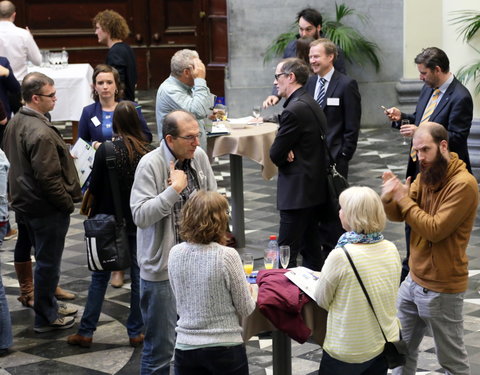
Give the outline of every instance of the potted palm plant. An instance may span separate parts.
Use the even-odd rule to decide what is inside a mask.
[[[473,46],[470,42],[477,34],[480,29],[480,12],[473,10],[468,10],[464,11],[451,12],[456,16],[450,20],[454,24],[459,25],[458,30],[460,37],[472,48],[480,54],[480,51]],[[475,93],[476,95],[480,94],[480,76],[480,59],[477,62],[467,65],[462,66],[455,76],[464,84],[471,81],[478,81],[475,87]]]
[[[350,61],[363,65],[368,62],[372,64],[378,72],[380,66],[380,61],[377,55],[379,51],[377,44],[368,40],[357,30],[344,24],[344,19],[350,16],[355,16],[365,23],[368,22],[368,17],[343,4],[335,4],[335,20],[324,19],[322,30],[325,36],[339,46],[344,52],[345,57]],[[288,31],[277,36],[267,49],[264,58],[265,63],[282,54],[289,42],[297,38],[297,24],[293,22]]]

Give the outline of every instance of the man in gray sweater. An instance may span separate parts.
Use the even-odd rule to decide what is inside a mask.
[[[174,296],[169,282],[167,265],[170,249],[179,242],[178,227],[181,209],[192,193],[199,189],[208,190],[216,190],[217,186],[207,155],[199,146],[200,132],[198,123],[193,115],[186,111],[178,110],[169,113],[163,120],[163,139],[158,148],[143,157],[137,167],[130,202],[133,219],[137,227],[137,258],[140,269],[140,278],[141,307],[145,328],[145,338],[141,362],[141,374],[160,374],[168,375],[170,371],[170,362],[173,354],[175,339],[175,329],[177,317]]]

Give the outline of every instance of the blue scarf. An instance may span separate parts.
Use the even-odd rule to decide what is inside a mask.
[[[352,243],[374,243],[382,241],[385,238],[381,232],[375,232],[368,234],[357,233],[353,231],[344,233],[339,239],[336,248]]]

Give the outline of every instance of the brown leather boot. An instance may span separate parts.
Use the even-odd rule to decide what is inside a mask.
[[[54,295],[55,293],[55,297],[59,300],[72,300],[76,298],[75,294],[68,292],[62,289],[61,287],[57,286]]]
[[[117,288],[119,288],[123,286],[124,282],[124,271],[113,271],[111,274],[111,283],[112,287]]]
[[[16,298],[23,304],[21,305],[28,307],[33,308],[34,302],[33,274],[32,273],[32,264],[31,260],[26,262],[15,262],[15,268],[20,288],[20,297]]]

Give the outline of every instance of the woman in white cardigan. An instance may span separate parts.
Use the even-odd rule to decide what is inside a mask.
[[[384,239],[381,231],[385,228],[386,217],[381,200],[377,193],[367,187],[352,187],[342,192],[339,199],[340,205],[339,217],[346,232],[341,236],[336,247],[327,258],[319,278],[315,294],[317,303],[328,312],[327,329],[319,375],[344,374],[354,375],[359,374],[380,375],[387,374],[387,364],[382,354],[385,342],[378,324],[342,247],[347,249],[369,295],[383,330],[389,341],[397,341],[399,337],[399,321],[396,316],[396,298],[400,281],[401,263],[399,254],[394,244]]]
[[[245,317],[252,313],[255,307],[255,303],[251,296],[250,289],[245,277],[240,257],[235,249],[224,246],[226,240],[225,231],[228,221],[228,204],[226,199],[216,192],[200,190],[188,200],[182,210],[182,218],[180,224],[180,236],[185,241],[173,247],[170,253],[168,264],[169,278],[176,300],[177,312],[179,316],[176,329],[177,337],[175,349],[175,374],[180,375],[214,374],[231,375],[248,375],[248,363],[241,333],[242,329],[239,323],[239,317]]]

